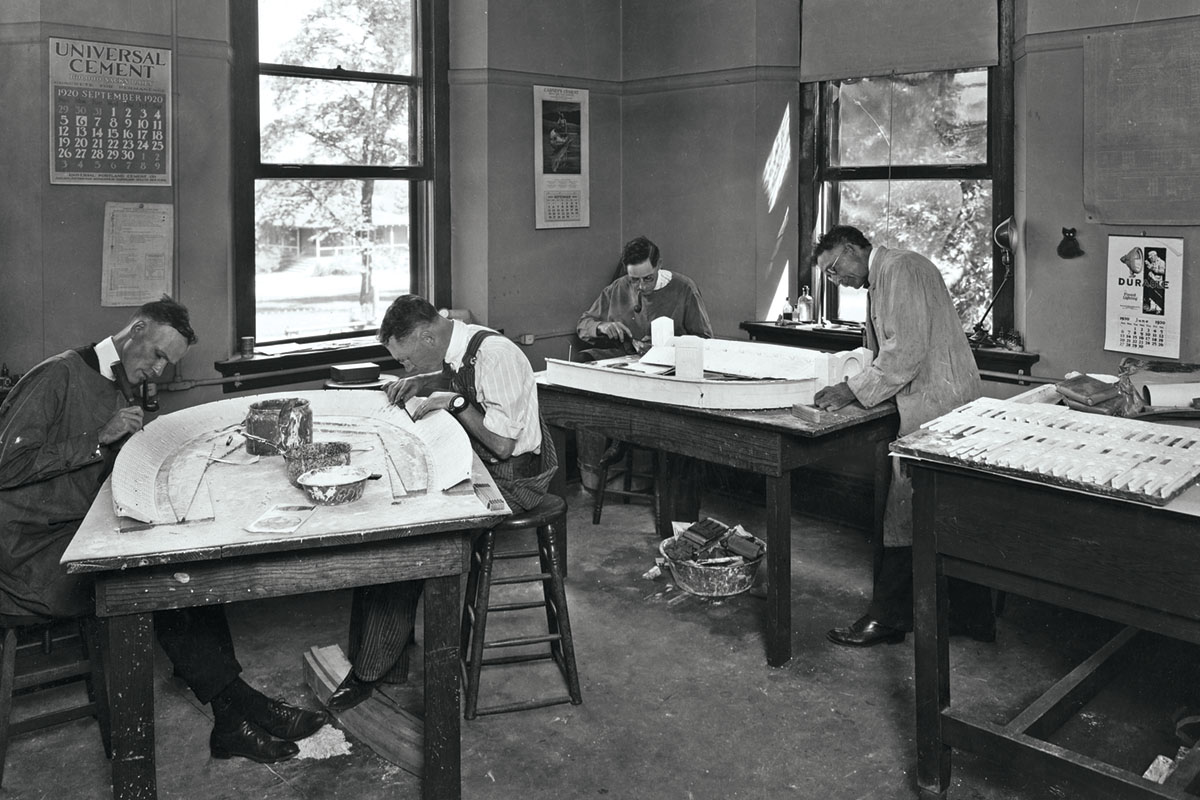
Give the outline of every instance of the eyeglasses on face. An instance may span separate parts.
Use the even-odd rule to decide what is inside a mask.
[[[650,273],[644,276],[639,277],[631,275],[629,276],[634,283],[643,286],[652,286],[657,282],[659,270],[657,268]]]
[[[837,265],[840,260],[841,255],[845,254],[845,249],[844,245],[842,250],[834,260],[834,261],[823,268],[823,272],[827,280],[833,281],[838,277],[839,273],[837,269]]]

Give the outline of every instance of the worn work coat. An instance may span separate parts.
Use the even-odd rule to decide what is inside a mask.
[[[588,310],[582,314],[577,326],[577,334],[588,343],[605,338],[596,331],[601,323],[620,321],[625,323],[635,340],[649,339],[652,321],[659,317],[670,317],[674,322],[674,335],[695,335],[711,339],[713,331],[699,290],[693,281],[680,273],[672,272],[670,280],[665,286],[646,293],[640,293],[637,284],[627,275],[623,275],[606,287]]]
[[[867,343],[875,356],[870,368],[848,379],[848,386],[862,405],[869,408],[894,397],[900,416],[899,435],[903,436],[919,428],[922,424],[980,396],[981,383],[976,363],[941,273],[933,263],[917,253],[878,247],[872,251],[869,265]],[[888,546],[906,546],[912,544],[911,483],[894,459],[892,483],[888,495],[884,521],[884,543]]]
[[[98,432],[125,403],[116,385],[88,366],[77,351],[66,351],[39,364],[20,380],[0,407],[0,614],[59,616],[74,616],[91,610],[90,582],[67,574],[59,560],[112,468],[117,448],[99,445]]]

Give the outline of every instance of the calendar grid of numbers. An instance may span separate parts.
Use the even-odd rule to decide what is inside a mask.
[[[51,184],[171,185],[170,50],[52,38],[50,42],[51,144]]]

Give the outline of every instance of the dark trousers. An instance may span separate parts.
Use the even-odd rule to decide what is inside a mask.
[[[356,676],[363,681],[406,682],[409,662],[409,645],[413,642],[416,612],[424,580],[411,580],[387,584],[356,588],[353,592],[348,649],[348,656]]]
[[[884,625],[906,631],[913,629],[913,608],[912,547],[883,547],[876,560],[873,593],[868,614]],[[951,624],[973,628],[990,625],[994,615],[991,590],[987,587],[954,578],[947,578]]]
[[[154,612],[154,624],[158,640],[174,666],[176,676],[184,680],[200,702],[207,704],[238,677],[242,669],[236,657],[224,607],[215,605]]]

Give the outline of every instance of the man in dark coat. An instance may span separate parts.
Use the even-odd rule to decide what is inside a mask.
[[[185,307],[167,297],[141,306],[121,331],[95,345],[53,355],[25,374],[0,405],[0,616],[48,618],[80,616],[93,612],[92,582],[88,576],[68,574],[59,561],[111,471],[121,444],[143,426],[143,408],[130,403],[121,387],[158,378],[168,365],[177,363],[196,340]],[[180,676],[202,703],[211,703],[215,717],[209,748],[214,758],[246,757],[263,763],[287,760],[299,751],[294,742],[311,735],[325,723],[325,715],[265,697],[242,680],[222,605],[155,612],[156,635]]]

